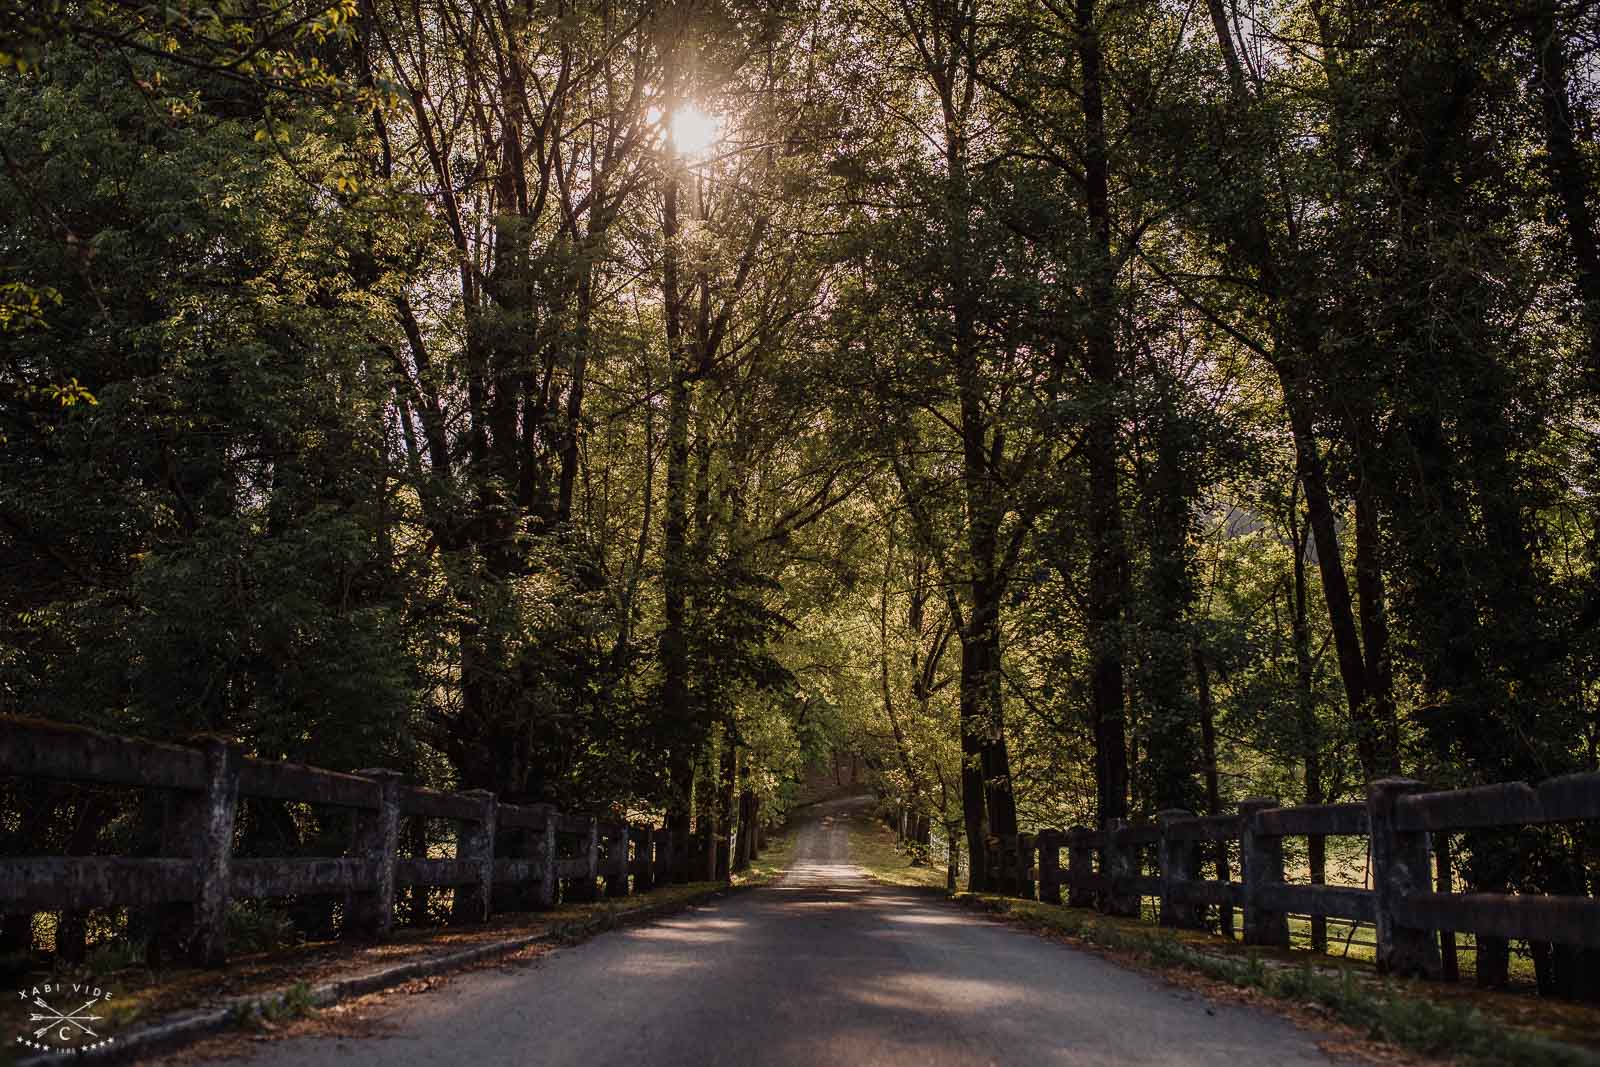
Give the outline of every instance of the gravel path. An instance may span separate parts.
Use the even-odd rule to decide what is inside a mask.
[[[778,886],[740,893],[647,926],[610,932],[522,967],[474,971],[420,996],[388,998],[380,1009],[380,1036],[295,1038],[259,1045],[254,1067],[508,1067],[524,1065],[877,1064],[910,1067],[983,1064],[1180,1064],[1271,1065],[1328,1064],[1313,1035],[1269,1014],[1205,999],[1086,953],[965,912],[930,895],[875,886],[847,861],[847,838],[839,816],[864,802],[855,798],[815,806],[807,813],[790,875]]]

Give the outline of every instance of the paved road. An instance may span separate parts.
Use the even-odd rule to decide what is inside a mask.
[[[371,1038],[299,1038],[264,1044],[252,1067],[522,1067],[526,1065],[819,1065],[1126,1064],[1327,1065],[1313,1035],[1271,1015],[1205,1000],[1099,958],[971,914],[929,896],[874,886],[847,862],[846,835],[835,819],[852,801],[819,806],[801,832],[793,872],[778,886],[738,894],[647,926],[611,932],[545,957],[533,966],[468,973],[427,994],[386,1000],[389,1026]]]

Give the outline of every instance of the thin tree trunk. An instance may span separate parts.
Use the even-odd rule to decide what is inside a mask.
[[[1193,656],[1200,710],[1204,781],[1208,816],[1221,814],[1220,779],[1216,741],[1215,710],[1210,683],[1209,670],[1203,647],[1197,642],[1194,647]],[[1226,882],[1230,880],[1230,865],[1226,840],[1216,843],[1216,874],[1219,881]],[[1219,926],[1222,934],[1231,939],[1234,932],[1234,920],[1233,907],[1224,905],[1219,908]]]
[[[1364,471],[1355,496],[1356,530],[1356,577],[1360,611],[1367,692],[1375,741],[1371,768],[1365,768],[1370,776],[1396,775],[1400,772],[1398,718],[1393,691],[1385,586],[1379,554],[1381,536],[1375,491]],[[1370,455],[1370,449],[1364,444],[1359,451]]]
[[[1348,578],[1345,573],[1337,533],[1337,520],[1327,484],[1325,464],[1316,438],[1312,392],[1303,368],[1321,346],[1314,310],[1301,305],[1285,285],[1279,257],[1261,217],[1251,212],[1247,221],[1229,238],[1256,270],[1260,287],[1283,313],[1287,350],[1277,352],[1270,361],[1280,383],[1296,453],[1297,474],[1304,490],[1338,665],[1352,722],[1356,729],[1358,758],[1367,777],[1379,777],[1392,761],[1384,752],[1388,726],[1379,722],[1369,701],[1369,668],[1363,652]],[[1236,104],[1243,108],[1254,103],[1232,34],[1232,24],[1220,0],[1207,1]]]
[[[1292,625],[1296,667],[1296,701],[1304,763],[1304,802],[1310,806],[1324,803],[1321,757],[1321,733],[1315,712],[1314,676],[1308,608],[1308,587],[1305,561],[1307,537],[1301,530],[1297,517],[1298,501],[1292,495],[1289,513],[1291,540],[1294,552]],[[1326,838],[1318,833],[1308,837],[1308,858],[1311,884],[1326,885]],[[1311,940],[1313,951],[1326,951],[1328,941],[1326,916],[1313,915],[1311,921]]]
[[[921,776],[912,762],[903,727],[894,701],[891,682],[888,627],[889,582],[895,556],[894,525],[892,520],[889,527],[890,542],[883,570],[883,578],[880,589],[879,622],[879,676],[881,695],[886,716],[890,724],[897,758],[908,784],[912,809],[920,814],[927,801]],[[913,617],[921,616],[913,604]]]
[[[948,892],[954,893],[959,883],[960,843],[961,823],[948,817],[950,810],[947,784],[942,771],[940,777],[940,808],[947,847],[946,888]]]
[[[594,286],[594,266],[584,263],[577,284],[574,346],[561,443],[560,468],[556,518],[563,525],[570,520],[580,452],[582,409],[590,350],[593,342]],[[603,188],[593,194],[603,197]]]
[[[734,821],[735,817],[738,777],[738,748],[731,728],[725,725],[719,756],[720,788],[717,800],[716,836],[722,839],[714,843],[716,848],[715,880],[728,881],[731,876],[731,853],[735,831]]]

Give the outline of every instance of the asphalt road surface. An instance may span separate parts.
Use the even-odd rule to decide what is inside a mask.
[[[293,1038],[261,1044],[252,1067],[505,1067],[541,1064],[623,1067],[718,1064],[823,1065],[1124,1064],[1327,1065],[1316,1036],[1272,1015],[1204,998],[1032,934],[975,916],[932,896],[875,886],[847,861],[846,834],[836,817],[860,799],[816,806],[800,832],[793,872],[778,886],[739,893],[649,925],[614,931],[543,957],[532,966],[472,971],[424,994],[385,999],[377,1036]]]

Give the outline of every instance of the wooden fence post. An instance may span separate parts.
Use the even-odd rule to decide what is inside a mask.
[[[637,828],[633,831],[636,835],[636,858],[641,868],[634,876],[633,889],[638,893],[645,893],[653,889],[655,880],[655,863],[654,852],[655,832],[650,826]]]
[[[630,829],[625,822],[618,825],[616,831],[608,836],[608,848],[605,892],[608,898],[627,897],[629,884],[630,838]]]
[[[693,880],[689,865],[691,852],[690,845],[691,837],[689,831],[678,830],[670,832],[671,850],[671,881],[679,885]]]
[[[573,900],[586,902],[598,899],[599,892],[597,882],[599,875],[599,838],[597,817],[590,815],[588,823],[587,835],[580,858],[586,859],[586,876],[569,881],[569,891]]]
[[[1269,798],[1251,798],[1240,802],[1241,824],[1241,858],[1245,900],[1244,939],[1245,944],[1281,947],[1289,947],[1289,936],[1286,916],[1282,912],[1271,909],[1266,902],[1272,888],[1284,882],[1284,867],[1281,838],[1257,833],[1254,816],[1257,812],[1278,806],[1278,800]]]
[[[159,936],[191,963],[203,967],[219,967],[226,962],[226,924],[233,836],[236,817],[241,756],[237,748],[220,738],[196,739],[205,759],[206,785],[202,792],[174,791],[163,827],[163,852],[168,855],[191,857],[196,865],[195,897],[194,902],[158,908]],[[159,958],[161,948],[152,948]]]
[[[1387,778],[1368,784],[1368,807],[1377,934],[1377,968],[1380,972],[1438,977],[1442,970],[1437,941],[1430,929],[1401,925],[1396,909],[1409,895],[1432,891],[1429,836],[1425,831],[1401,832],[1395,825],[1395,805],[1402,796],[1426,789],[1422,783],[1404,778]]]
[[[1094,862],[1095,848],[1091,841],[1092,829],[1081,825],[1069,827],[1068,905],[1074,907],[1094,907],[1097,899],[1096,890],[1083,882],[1095,873]]]
[[[518,805],[520,818],[514,820],[522,825],[507,828],[506,810],[498,810],[497,818],[496,864],[509,859],[527,871],[521,880],[515,877],[495,883],[491,904],[491,913],[530,911],[541,906],[542,896],[543,865],[541,861],[544,831],[539,821],[545,805]]]
[[[1130,893],[1127,888],[1137,874],[1134,868],[1134,849],[1121,839],[1128,820],[1113,819],[1108,821],[1102,836],[1102,870],[1106,881],[1099,899],[1100,910],[1106,914],[1128,917],[1138,917],[1140,910],[1140,899],[1137,893]]]
[[[1035,894],[1035,884],[1032,877],[1033,855],[1036,845],[1035,835],[1019,833],[1017,837],[1015,854],[1017,867],[1015,892],[1018,897],[1024,899],[1033,899]]]
[[[1038,899],[1042,902],[1061,905],[1059,854],[1061,845],[1061,831],[1048,829],[1039,832],[1036,838],[1038,853]]]
[[[1450,836],[1446,831],[1433,836],[1433,845],[1436,863],[1436,891],[1442,894],[1453,893],[1453,878]],[[1439,930],[1442,969],[1441,976],[1446,981],[1458,981],[1460,976],[1455,930]]]
[[[1228,854],[1229,840],[1225,838],[1214,841],[1216,871],[1218,880],[1225,883],[1232,881]],[[1235,906],[1231,901],[1218,906],[1218,925],[1219,933],[1230,941],[1234,940],[1235,922]]]
[[[675,834],[667,827],[663,827],[652,832],[656,840],[656,870],[655,881],[657,885],[672,884],[676,879],[677,862],[675,848]]]
[[[541,844],[538,853],[540,879],[536,901],[540,908],[553,908],[557,902],[558,882],[556,875],[557,843],[556,831],[557,813],[554,805],[542,804],[537,806],[544,814],[543,828],[539,835]]]
[[[475,882],[455,887],[451,916],[452,922],[475,923],[486,921],[489,915],[493,882],[494,852],[498,802],[494,793],[488,790],[471,790],[460,795],[478,799],[481,805],[479,818],[457,824],[456,860],[471,863],[475,868]]]
[[[1157,813],[1157,821],[1161,829],[1161,835],[1158,845],[1158,857],[1161,887],[1159,918],[1160,925],[1167,927],[1196,928],[1200,926],[1195,905],[1178,899],[1190,883],[1196,853],[1194,840],[1172,837],[1171,826],[1176,821],[1193,817],[1192,813],[1181,809],[1168,809]]]
[[[379,805],[376,811],[358,809],[350,854],[374,867],[374,889],[370,892],[351,894],[349,913],[343,932],[347,938],[379,940],[389,937],[393,929],[396,891],[396,869],[399,846],[400,813],[399,794],[402,775],[394,770],[375,768],[355,772],[377,783],[379,793]]]

